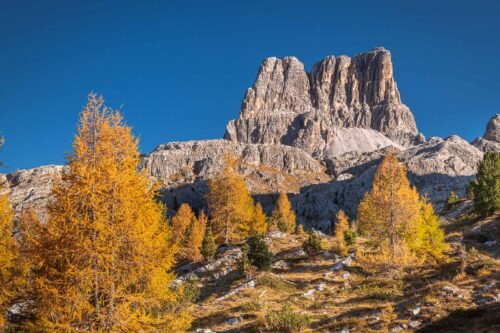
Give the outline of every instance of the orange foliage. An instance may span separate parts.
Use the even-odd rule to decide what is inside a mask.
[[[49,220],[44,226],[39,225],[33,216],[28,216],[23,234],[24,248],[32,266],[29,284],[30,297],[34,302],[31,308],[33,317],[26,327],[31,332],[132,332],[147,331],[180,332],[188,327],[189,321],[185,312],[175,313],[172,309],[179,295],[168,287],[174,278],[169,272],[172,267],[176,250],[171,241],[171,231],[166,222],[163,206],[155,201],[155,191],[146,174],[137,171],[139,159],[138,142],[131,133],[131,129],[125,125],[119,112],[105,108],[103,98],[90,93],[87,104],[81,114],[78,131],[73,144],[73,153],[69,158],[69,169],[63,178],[63,182],[53,188],[54,199],[49,205]]]

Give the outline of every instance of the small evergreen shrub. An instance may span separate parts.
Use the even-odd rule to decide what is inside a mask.
[[[263,235],[258,235],[250,237],[247,241],[248,251],[248,257],[250,264],[255,266],[261,270],[269,270],[271,267],[272,261],[274,257],[273,253],[269,249],[268,245],[265,240]]]
[[[302,245],[304,252],[305,252],[310,256],[314,256],[318,254],[323,250],[323,246],[322,241],[320,237],[317,233],[313,232],[309,232],[308,238],[304,241]]]

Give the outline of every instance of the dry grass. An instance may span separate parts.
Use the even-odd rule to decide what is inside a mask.
[[[291,311],[307,315],[311,322],[299,332],[337,332],[345,328],[359,332],[379,331],[386,332],[398,325],[403,326],[416,319],[420,320],[422,332],[433,332],[442,329],[446,332],[452,332],[451,326],[462,327],[469,320],[476,330],[484,329],[486,324],[495,326],[494,319],[498,319],[498,309],[489,304],[475,305],[479,292],[493,281],[500,281],[499,261],[489,256],[488,252],[469,249],[463,276],[459,279],[454,278],[460,273],[461,262],[455,245],[450,251],[448,260],[439,264],[414,266],[409,265],[389,266],[361,258],[355,260],[349,269],[328,273],[335,262],[333,258],[320,255],[315,258],[303,258],[295,256],[303,239],[296,235],[283,239],[273,239],[272,248],[276,255],[276,260],[287,260],[289,269],[258,273],[256,287],[237,294],[221,302],[215,303],[212,296],[192,306],[196,317],[194,328],[208,328],[218,332],[254,332],[267,314],[281,310],[286,305],[290,306]],[[310,297],[303,297],[304,293],[321,284],[325,284],[321,291],[316,290]],[[237,325],[229,325],[226,320],[234,317],[242,319]],[[238,285],[242,281],[224,281],[226,285]],[[333,240],[327,237],[325,247],[330,249]],[[420,312],[416,318],[409,310],[419,308]],[[461,237],[462,231],[453,230],[453,237]],[[360,239],[359,246],[362,253],[366,240]],[[342,276],[349,272],[347,282]],[[445,290],[459,290],[456,294]],[[493,292],[483,295],[493,296]]]

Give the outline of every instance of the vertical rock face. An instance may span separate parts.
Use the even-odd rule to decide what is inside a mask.
[[[308,93],[310,89],[309,79],[302,63],[294,57],[286,57],[282,59],[272,57],[264,60],[260,67],[256,80],[253,86],[247,90],[243,100],[240,118],[247,119],[262,115],[272,115],[284,112],[301,113],[311,111],[311,103]]]
[[[498,143],[500,143],[500,114],[496,114],[495,116],[491,118],[487,125],[485,135],[484,133],[484,138],[487,140],[494,141]]]
[[[331,131],[340,128],[352,128],[371,129],[382,133],[396,143],[406,146],[424,141],[423,137],[419,134],[411,110],[401,102],[400,95],[393,77],[393,70],[390,53],[382,48],[378,48],[351,58],[344,56],[329,56],[314,65],[310,73],[306,72],[303,65],[296,58],[288,57],[283,59],[269,58],[262,63],[255,83],[247,92],[244,98],[239,118],[228,123],[225,139],[247,143],[279,143],[299,147],[318,157],[323,155],[322,147],[330,146],[332,140]]]
[[[486,130],[482,138],[477,138],[471,143],[476,147],[484,152],[493,151],[500,152],[500,114],[497,114],[491,118],[486,127]]]
[[[45,221],[47,217],[46,206],[51,194],[51,189],[54,183],[58,182],[61,178],[65,167],[56,165],[49,165],[27,170],[19,170],[9,174],[0,174],[0,180],[1,188],[9,193],[10,201],[17,215],[31,207],[39,213],[40,220]]]

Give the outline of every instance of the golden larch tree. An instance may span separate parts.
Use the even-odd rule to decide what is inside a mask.
[[[184,238],[186,232],[189,226],[196,218],[195,214],[191,208],[188,203],[183,203],[179,208],[176,213],[171,220],[173,233],[175,240],[178,244],[181,244]]]
[[[371,191],[366,193],[359,206],[358,215],[358,221],[360,229],[375,242],[380,246],[382,253],[388,253],[392,261],[402,258],[408,253],[408,245],[415,233],[419,222],[420,208],[419,196],[415,188],[411,186],[406,173],[406,166],[398,161],[393,149],[390,149],[381,163],[375,175]]]
[[[238,161],[234,156],[228,155],[224,157],[224,166],[222,171],[208,182],[209,190],[206,197],[209,209],[209,213],[211,221],[211,226],[218,243],[229,243],[241,240],[247,237],[250,232],[249,227],[251,223],[254,211],[253,200],[248,191],[245,180],[238,174]]]
[[[445,234],[441,226],[438,215],[436,214],[432,205],[426,198],[422,198],[421,202],[420,219],[417,231],[417,234],[412,244],[415,251],[416,252],[423,257],[429,256],[433,259],[437,261],[443,258],[443,252],[449,249],[448,245],[445,241]]]
[[[281,192],[277,200],[275,208],[272,214],[273,224],[273,229],[277,229],[283,232],[291,234],[295,232],[296,224],[296,217],[290,202],[286,193]]]
[[[334,237],[335,241],[334,248],[335,252],[338,252],[338,254],[343,256],[347,255],[348,251],[347,245],[345,239],[345,232],[349,230],[349,223],[348,218],[344,211],[340,210],[336,216],[336,220]]]
[[[169,288],[174,276],[169,272],[173,265],[176,249],[171,239],[171,231],[165,220],[165,212],[163,206],[155,200],[156,190],[145,173],[137,171],[139,159],[138,142],[131,133],[131,129],[125,125],[119,112],[106,108],[102,97],[90,93],[87,104],[81,113],[78,132],[73,143],[73,153],[68,159],[68,170],[63,177],[63,181],[52,189],[53,199],[48,206],[49,218],[46,224],[40,225],[34,216],[26,216],[23,234],[23,248],[32,265],[28,283],[33,317],[26,325],[29,332],[150,332],[154,331],[171,332],[182,332],[189,326],[189,319],[185,312],[177,309],[175,305],[179,293]]]
[[[0,195],[0,331],[4,330],[6,323],[5,313],[7,309],[18,295],[23,283],[24,273],[23,266],[20,260],[19,245],[13,234],[13,222],[14,214],[9,202],[8,194],[4,193]]]
[[[262,206],[260,203],[256,203],[254,213],[251,222],[249,230],[249,235],[255,235],[264,234],[267,232],[268,228],[267,217],[263,210]]]
[[[185,232],[182,242],[182,249],[184,258],[193,261],[198,261],[204,258],[203,257],[201,251],[202,242],[204,237],[206,227],[208,222],[205,215],[202,211],[198,218],[193,218],[191,222]]]

